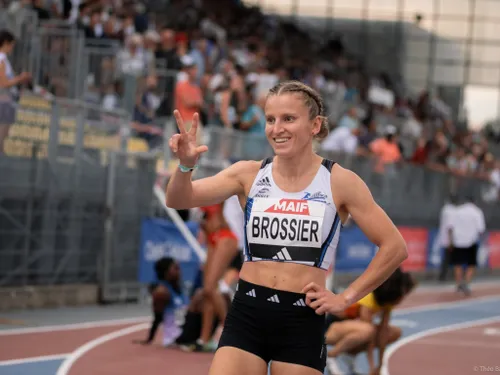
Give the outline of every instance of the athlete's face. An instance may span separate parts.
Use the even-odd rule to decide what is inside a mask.
[[[301,93],[286,93],[284,94],[271,96],[267,99],[265,107],[266,121],[266,135],[277,156],[291,156],[300,153],[307,147],[311,147],[312,143],[313,134],[318,126],[317,121],[310,119],[309,109],[305,104]]]

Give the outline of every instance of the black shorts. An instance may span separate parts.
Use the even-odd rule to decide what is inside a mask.
[[[323,373],[326,362],[326,349],[324,337],[325,321],[325,315],[317,315],[313,309],[305,305],[305,295],[301,294],[273,289],[246,282],[240,278],[236,294],[226,319],[223,332],[219,344],[219,348],[227,346],[238,348],[256,355],[269,364],[270,360],[301,365],[316,369]]]
[[[479,245],[475,244],[467,248],[462,248],[454,247],[451,252],[450,257],[450,265],[454,265],[458,266],[463,265],[473,266],[477,266],[477,260],[478,246]]]

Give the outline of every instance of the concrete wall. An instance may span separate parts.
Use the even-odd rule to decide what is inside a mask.
[[[0,311],[4,311],[16,309],[29,309],[68,306],[80,306],[98,304],[99,289],[97,285],[90,284],[86,285],[80,284],[73,285],[43,286],[9,287],[0,288]]]

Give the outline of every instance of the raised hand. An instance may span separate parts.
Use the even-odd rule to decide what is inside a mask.
[[[184,121],[179,111],[175,109],[174,114],[179,129],[179,133],[172,136],[169,141],[169,146],[171,150],[179,160],[181,165],[188,167],[194,167],[200,155],[204,152],[208,151],[208,147],[204,145],[197,146],[197,132],[199,121],[199,117],[198,113],[193,114],[192,123],[190,130],[186,132]]]

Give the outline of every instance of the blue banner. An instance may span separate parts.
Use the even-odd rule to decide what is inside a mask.
[[[375,254],[377,248],[364,234],[356,225],[343,228],[340,235],[340,239],[337,251],[335,266],[335,270],[340,271],[355,271],[364,270],[368,265]]]
[[[142,226],[141,237],[139,261],[139,273],[138,278],[140,283],[151,283],[157,280],[154,268],[154,263],[159,259],[163,257],[170,257],[176,259],[180,265],[185,292],[189,295],[200,268],[200,261],[197,255],[173,223],[164,219],[148,218],[143,220]],[[199,224],[192,222],[186,222],[187,227],[196,238],[199,230]]]

